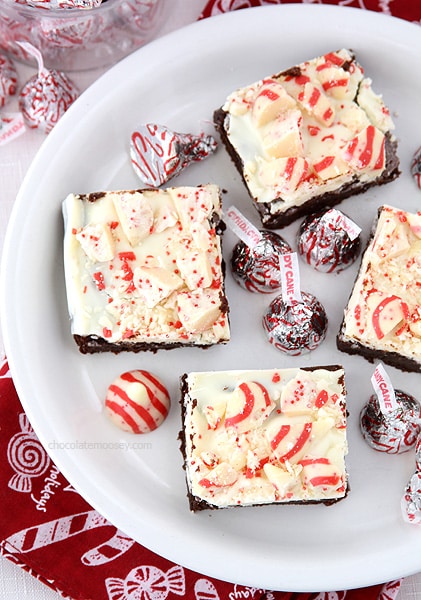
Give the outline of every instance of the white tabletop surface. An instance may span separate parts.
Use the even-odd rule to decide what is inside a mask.
[[[5,233],[13,203],[21,183],[30,164],[46,135],[36,130],[27,130],[24,134],[8,144],[0,147],[0,259],[2,251]],[[55,600],[61,596],[6,559],[0,557],[0,600],[14,600],[18,599],[33,600]],[[206,0],[172,0],[178,3],[175,17],[159,31],[161,35],[195,21],[206,4]],[[421,598],[421,574],[406,578],[402,583],[399,600],[413,600]],[[102,69],[68,74],[82,92],[99,77],[106,69]],[[16,64],[20,84],[23,85],[34,73],[34,69],[27,66]],[[17,100],[13,99],[2,112],[12,112],[17,111]],[[0,327],[0,352],[3,356],[3,341]]]

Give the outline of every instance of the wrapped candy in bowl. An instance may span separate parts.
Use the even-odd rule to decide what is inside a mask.
[[[0,48],[14,58],[29,64],[34,64],[33,58],[23,51],[18,42],[28,42],[37,48],[42,54],[46,68],[69,71],[82,70],[110,66],[157,36],[160,29],[166,21],[171,7],[171,0],[0,0]]]

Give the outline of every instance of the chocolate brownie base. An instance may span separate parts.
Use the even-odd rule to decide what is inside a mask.
[[[342,323],[340,332],[337,337],[336,343],[339,350],[350,355],[358,355],[363,357],[373,364],[376,361],[380,361],[405,372],[416,372],[421,373],[421,365],[416,361],[409,358],[405,357],[398,353],[394,352],[387,352],[368,348],[358,342],[346,340],[342,337],[342,332],[344,324]]]
[[[138,353],[151,351],[150,352],[155,353],[159,350],[169,350],[184,347],[194,347],[204,349],[209,348],[209,345],[202,345],[175,343],[148,344],[146,343],[110,343],[100,337],[86,336],[86,337],[75,335],[74,338],[82,354],[91,354],[105,352],[110,352],[116,354],[124,352]]]
[[[263,226],[269,229],[276,229],[285,227],[300,218],[324,208],[336,206],[349,197],[363,193],[372,187],[388,183],[400,176],[399,160],[397,153],[397,141],[391,138],[390,132],[385,135],[385,144],[386,166],[378,178],[369,182],[360,182],[356,176],[352,180],[336,190],[315,196],[299,206],[294,206],[281,213],[271,213],[271,203],[265,202],[258,202],[253,198],[253,203],[259,214]],[[228,138],[226,131],[226,121],[230,115],[220,107],[214,113],[214,123],[222,142],[235,166],[240,174],[248,192],[250,193],[243,172],[243,162]],[[282,201],[282,198],[274,198],[274,202]]]

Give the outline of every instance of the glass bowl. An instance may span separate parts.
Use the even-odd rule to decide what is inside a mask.
[[[111,65],[151,40],[156,35],[168,16],[170,0],[104,0],[100,6],[90,9],[69,8],[65,9],[48,9],[20,3],[24,0],[0,0],[0,49],[22,62],[33,65],[37,63],[16,43],[22,41],[29,42],[41,52],[45,66],[50,69],[69,71],[92,69]]]

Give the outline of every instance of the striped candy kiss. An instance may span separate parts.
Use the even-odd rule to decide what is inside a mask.
[[[122,374],[108,387],[105,403],[105,411],[115,425],[125,431],[133,433],[146,433],[154,430],[164,421],[168,414],[170,406],[170,399],[168,391],[159,379],[149,372],[142,370],[133,370]]]

